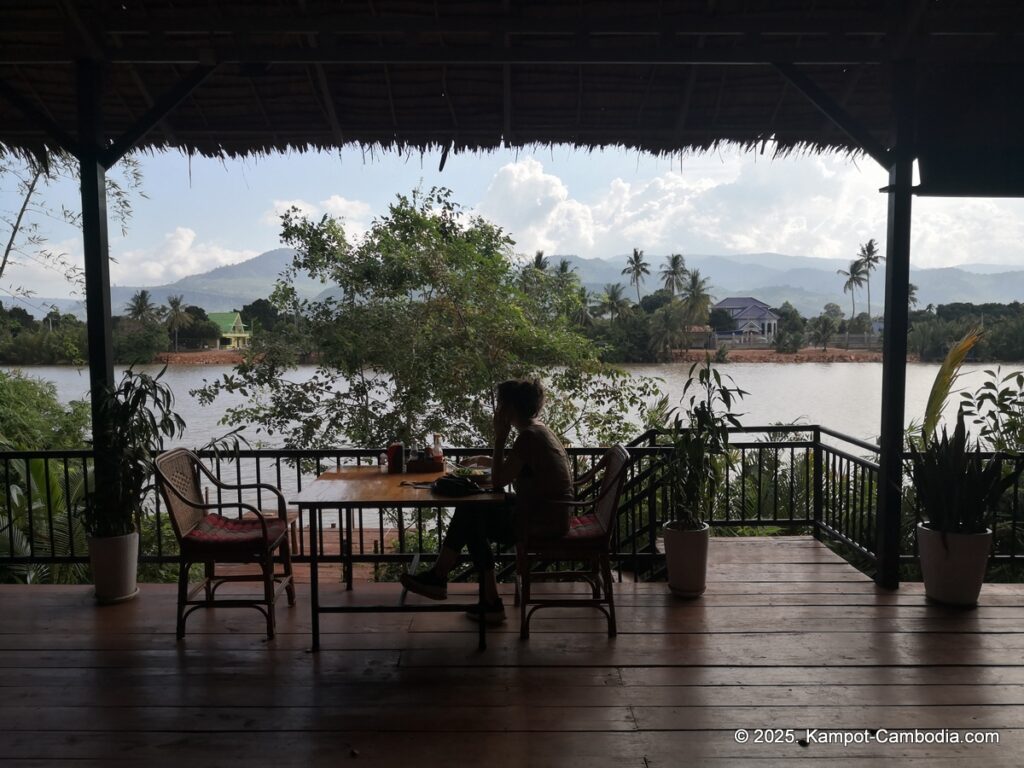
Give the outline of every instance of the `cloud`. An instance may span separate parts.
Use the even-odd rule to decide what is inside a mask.
[[[337,193],[318,203],[315,203],[301,199],[283,200],[274,200],[270,209],[264,212],[262,219],[264,223],[276,228],[280,227],[282,214],[295,207],[307,218],[318,218],[325,213],[344,222],[345,230],[349,237],[360,237],[368,230],[372,214],[372,207],[363,201],[345,198]]]
[[[240,262],[258,256],[258,251],[232,249],[211,242],[197,242],[197,233],[189,227],[178,227],[165,235],[162,242],[155,249],[136,249],[114,254],[117,262],[110,265],[112,284],[130,285],[134,284],[155,285],[173,281],[185,276],[208,271],[217,267]]]
[[[672,252],[729,254],[765,251],[833,258],[853,257],[861,244],[870,238],[885,241],[887,200],[878,190],[887,183],[886,174],[868,159],[855,163],[838,156],[793,156],[775,159],[737,152],[722,152],[717,163],[709,155],[683,160],[679,168],[637,180],[614,178],[581,194],[571,188],[569,182],[550,172],[533,156],[504,165],[494,174],[476,210],[510,232],[520,252],[528,254],[539,248],[551,254],[573,254],[585,257],[607,257],[630,252],[636,246],[655,256]],[[969,262],[1024,264],[1019,244],[1024,238],[1024,201],[983,199],[916,199],[913,227],[912,260],[919,267],[934,267]]]
[[[310,218],[321,215],[322,211],[316,204],[301,199],[283,200],[274,199],[271,208],[264,212],[262,219],[264,223],[273,227],[279,227],[281,223],[281,216],[286,212],[294,208],[298,209],[302,214]]]

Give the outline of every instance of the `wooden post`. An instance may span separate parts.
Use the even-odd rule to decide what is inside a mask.
[[[92,426],[95,456],[95,489],[110,489],[116,480],[112,466],[105,460],[110,454],[105,442],[107,430],[103,414],[99,408],[96,393],[100,388],[114,385],[108,236],[107,225],[105,168],[101,160],[105,144],[101,106],[102,84],[101,65],[92,61],[79,61],[77,65],[78,115],[79,132],[78,151],[80,174],[89,369],[92,409]]]
[[[894,67],[894,103],[897,135],[893,152],[893,163],[889,169],[884,331],[883,342],[883,369],[876,541],[877,568],[876,583],[893,590],[899,586],[899,568],[903,471],[902,460],[904,435],[906,365],[908,321],[910,240],[911,234],[914,109],[913,68],[909,62],[898,62]]]

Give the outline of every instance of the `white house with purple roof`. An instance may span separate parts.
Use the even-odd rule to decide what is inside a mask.
[[[721,309],[727,311],[734,320],[735,328],[732,332],[717,333],[719,339],[731,338],[743,342],[762,340],[770,342],[777,333],[779,317],[769,305],[752,297],[730,297],[720,301],[713,306],[712,310]]]

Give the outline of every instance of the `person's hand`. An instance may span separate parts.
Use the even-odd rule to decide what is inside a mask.
[[[506,440],[511,430],[511,420],[506,410],[500,406],[495,410],[493,423],[496,443],[498,446],[502,446]]]

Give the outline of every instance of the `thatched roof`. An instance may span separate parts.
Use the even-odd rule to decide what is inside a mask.
[[[726,140],[756,147],[772,140],[782,149],[857,151],[863,147],[829,120],[771,62],[789,63],[884,147],[893,127],[892,60],[917,60],[917,89],[926,119],[918,130],[924,142],[966,145],[978,132],[970,110],[1011,102],[1013,120],[1020,118],[1020,35],[1024,30],[1024,4],[1016,0],[933,1],[927,0],[439,0],[204,2],[195,0],[19,0],[0,9],[0,146],[31,151],[54,146],[53,138],[24,113],[26,101],[72,137],[76,130],[75,59],[89,58],[107,62],[103,112],[111,141],[130,129],[158,100],[198,66],[218,67],[140,142],[144,148],[174,147],[211,156],[356,144],[394,148],[471,150],[562,141],[585,147],[622,146],[660,153],[706,148]],[[1018,123],[1000,132],[997,143],[1020,143]],[[972,106],[980,92],[986,104]]]

